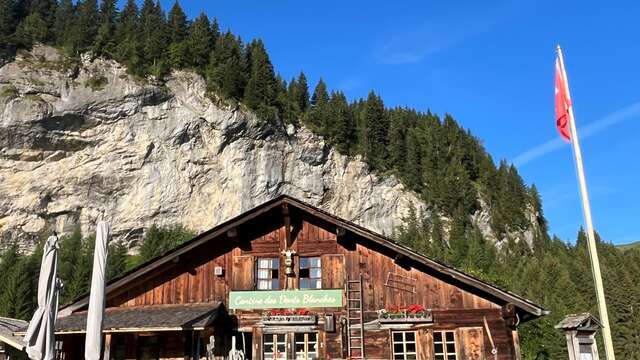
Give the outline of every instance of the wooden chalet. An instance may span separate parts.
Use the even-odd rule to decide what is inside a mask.
[[[288,196],[281,196],[201,234],[177,248],[136,268],[106,285],[107,307],[104,321],[105,358],[118,359],[223,359],[232,347],[243,350],[247,359],[433,359],[437,360],[520,359],[517,325],[547,313],[539,305],[416,253],[392,240]],[[87,295],[61,309],[56,329],[60,359],[82,359],[86,316],[89,299]]]

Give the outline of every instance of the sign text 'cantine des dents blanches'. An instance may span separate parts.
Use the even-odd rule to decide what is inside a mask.
[[[229,309],[250,309],[295,308],[342,307],[342,290],[336,289],[332,290],[306,290],[284,291],[232,291],[229,295]]]

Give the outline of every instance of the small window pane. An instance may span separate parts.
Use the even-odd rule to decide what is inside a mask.
[[[309,278],[310,272],[311,271],[307,268],[305,269],[300,269],[299,274],[300,278]]]
[[[322,287],[322,285],[321,280],[314,280],[315,286],[312,286],[312,288],[321,289]]]
[[[433,337],[434,335],[434,341],[438,342],[442,342],[442,333],[440,332],[434,332]]]
[[[446,335],[446,340],[449,341],[454,341],[454,333],[450,331],[445,333]]]
[[[321,269],[317,268],[312,268],[310,271],[310,277],[313,278],[320,278],[321,276]]]
[[[435,360],[445,360],[444,355],[436,355],[435,358]]]
[[[392,333],[393,347],[393,355],[394,359],[400,359],[405,360],[412,359],[416,359],[416,333],[413,331],[398,331]]]
[[[434,343],[434,349],[436,353],[443,353],[443,344],[441,343]]]
[[[450,343],[446,345],[447,351],[449,353],[455,353],[455,343]]]
[[[300,260],[300,268],[308,268],[309,266],[309,262],[308,258],[304,257],[301,257]]]
[[[271,289],[279,289],[279,280],[277,279],[273,279],[271,282]]]
[[[448,355],[448,359],[446,360],[456,360],[456,355]]]

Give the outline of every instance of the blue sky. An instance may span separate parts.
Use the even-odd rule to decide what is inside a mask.
[[[617,244],[640,240],[640,193],[636,184],[640,183],[640,29],[637,25],[640,1],[533,1],[525,2],[491,1],[443,1],[352,1],[228,0],[200,2],[183,0],[181,3],[191,18],[204,10],[210,17],[217,17],[223,29],[229,28],[245,40],[260,36],[265,42],[276,70],[289,79],[303,69],[312,83],[322,76],[331,88],[343,90],[350,98],[364,97],[370,89],[375,89],[389,106],[404,105],[441,114],[448,112],[483,141],[484,145],[496,160],[504,158],[515,163],[528,184],[535,183],[541,192],[551,232],[571,242],[583,220],[571,149],[560,141],[554,126],[553,99],[553,77],[555,46],[559,42],[563,47],[579,133],[583,134],[582,143],[595,227],[604,238]],[[167,11],[174,2],[162,0]]]

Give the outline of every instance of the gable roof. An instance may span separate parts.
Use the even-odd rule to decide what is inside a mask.
[[[222,223],[215,227],[198,235],[192,239],[169,251],[147,262],[108,282],[106,289],[107,295],[114,290],[170,262],[193,249],[239,226],[268,212],[285,205],[299,210],[342,229],[357,235],[409,259],[417,264],[422,265],[448,278],[447,281],[463,285],[473,292],[482,294],[486,298],[493,299],[504,304],[511,303],[518,309],[523,321],[548,314],[548,311],[531,301],[494,285],[462,272],[454,268],[420,254],[382,235],[287,195],[281,195]],[[89,296],[86,294],[60,310],[60,315],[65,316],[88,305]]]

